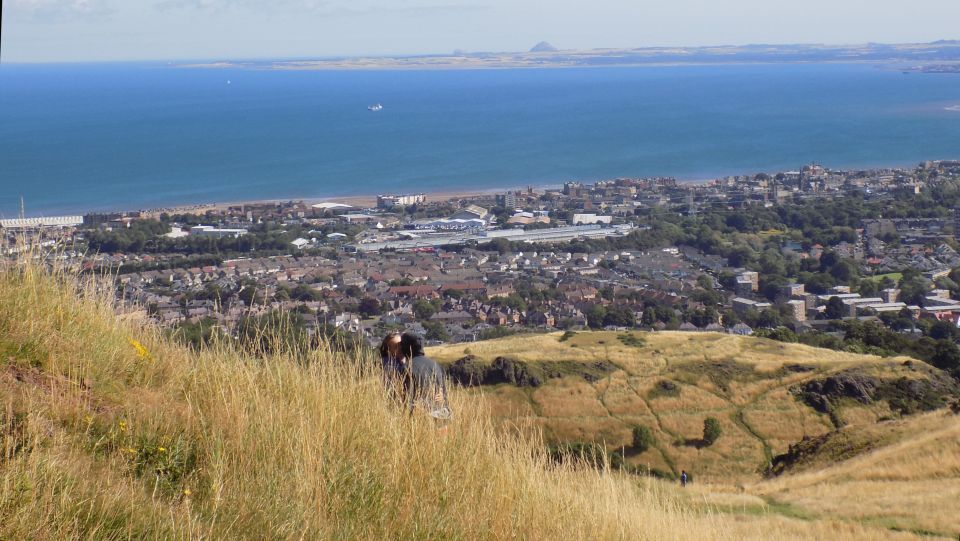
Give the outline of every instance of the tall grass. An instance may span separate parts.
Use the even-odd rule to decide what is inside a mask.
[[[405,415],[384,392],[368,358],[319,346],[298,363],[283,352],[252,356],[225,342],[199,352],[175,344],[150,322],[116,316],[111,286],[24,262],[0,271],[0,539],[651,539],[798,538],[835,531],[863,534],[853,525],[808,527],[783,518],[737,520],[687,506],[675,488],[613,473],[550,463],[538,442],[494,430],[481,399],[454,391],[451,397],[455,417],[444,434],[427,417]]]

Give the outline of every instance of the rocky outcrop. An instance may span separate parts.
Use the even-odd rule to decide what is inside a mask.
[[[804,383],[799,389],[799,393],[803,401],[821,413],[829,413],[832,409],[831,399],[848,398],[853,399],[863,404],[869,404],[873,402],[874,394],[880,385],[880,381],[874,377],[853,371],[845,371],[820,380],[814,380]]]
[[[591,363],[584,363],[572,361],[549,361],[527,362],[504,356],[496,357],[491,364],[472,355],[467,355],[448,367],[447,374],[455,382],[464,386],[495,385],[505,383],[520,387],[538,387],[544,384],[548,379],[559,378],[566,376],[579,376],[589,382],[594,382],[617,370],[616,366],[604,360]]]
[[[832,414],[839,400],[851,399],[863,404],[870,404],[876,401],[886,401],[892,410],[901,414],[909,414],[936,409],[946,406],[951,399],[960,397],[960,384],[941,371],[931,367],[925,373],[916,377],[905,377],[882,379],[855,370],[846,370],[822,379],[808,381],[792,389],[793,393],[807,404],[822,413]]]

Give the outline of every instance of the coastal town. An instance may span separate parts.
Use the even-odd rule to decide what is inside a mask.
[[[85,271],[112,274],[126,311],[173,329],[186,329],[200,340],[214,332],[236,337],[249,322],[275,314],[293,314],[305,333],[315,337],[336,332],[371,344],[389,330],[404,329],[424,335],[430,343],[468,342],[523,332],[587,328],[711,331],[742,334],[836,334],[838,321],[876,322],[903,336],[920,336],[946,321],[955,331],[960,323],[960,245],[960,212],[929,204],[930,193],[960,184],[960,161],[932,161],[911,168],[836,170],[814,165],[777,173],[726,177],[703,183],[683,183],[671,178],[625,178],[589,183],[569,182],[552,189],[531,188],[437,200],[424,194],[383,194],[366,208],[338,202],[293,201],[0,221],[7,261],[28,248]],[[843,223],[811,223],[826,220],[823,205],[834,205]],[[897,204],[912,210],[896,213]]]

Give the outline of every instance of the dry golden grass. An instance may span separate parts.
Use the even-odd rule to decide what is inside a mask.
[[[744,421],[756,432],[762,435],[774,454],[780,454],[786,452],[790,444],[800,441],[804,437],[814,437],[834,429],[828,418],[796,400],[786,388],[779,388],[765,395],[743,410]]]
[[[595,384],[601,400],[609,412],[614,415],[650,416],[651,412],[644,399],[640,397],[624,372],[618,372]]]
[[[609,360],[622,369],[591,385],[605,413],[587,392],[587,383],[574,377],[549,381],[531,394],[537,399],[536,418],[548,438],[570,441],[599,441],[613,448],[630,445],[632,425],[649,425],[657,440],[656,448],[628,457],[627,462],[666,471],[688,469],[703,486],[693,502],[735,514],[748,524],[754,513],[774,512],[815,521],[812,532],[826,521],[843,520],[861,521],[881,527],[951,536],[960,531],[957,515],[945,510],[954,509],[960,487],[960,441],[949,427],[957,421],[937,413],[896,422],[877,422],[892,415],[885,402],[863,405],[850,401],[839,408],[839,415],[857,435],[851,445],[874,441],[861,455],[839,464],[830,453],[814,460],[808,471],[761,483],[758,473],[771,455],[782,453],[802,438],[822,435],[834,428],[829,418],[798,401],[788,390],[793,385],[849,368],[888,378],[921,377],[900,358],[884,359],[756,339],[716,334],[664,333],[641,334],[647,343],[640,348],[623,345],[613,332],[582,332],[561,343],[558,334],[514,337],[471,345],[471,352],[489,360],[502,355],[529,361],[558,360]],[[712,447],[700,448],[693,444],[700,437],[705,416],[717,417],[724,434]],[[711,379],[711,367],[733,361],[753,369],[724,381]],[[454,347],[439,347],[430,353],[449,362],[462,357]],[[679,386],[676,395],[656,394],[655,385],[665,379]],[[783,369],[787,365],[806,365],[814,370],[807,372]],[[834,524],[837,530],[824,537],[838,537],[844,526]],[[746,492],[732,487],[747,486]]]
[[[600,401],[593,386],[579,378],[564,378],[555,384],[542,386],[533,391],[532,398],[537,405],[541,416],[546,417],[607,417],[609,413]]]
[[[879,445],[872,451],[839,463],[831,463],[825,457],[820,465],[801,473],[781,477],[747,487],[749,492],[804,509],[813,514],[840,517],[906,530],[923,531],[949,536],[960,535],[960,516],[957,512],[957,503],[960,499],[960,416],[938,411],[903,420],[847,427],[849,446]]]
[[[777,515],[776,508],[739,514],[660,481],[549,463],[539,442],[494,429],[484,404],[503,398],[522,405],[524,391],[499,389],[481,399],[474,393],[451,393],[456,416],[444,436],[428,418],[404,416],[386,396],[367,360],[319,348],[303,363],[281,354],[256,359],[223,344],[199,354],[174,344],[150,324],[115,317],[111,291],[29,265],[0,272],[0,539],[821,539],[836,535],[860,540],[900,537],[884,527],[832,521],[803,521]],[[609,416],[599,432],[617,435],[625,423]]]
[[[513,410],[512,419],[533,415],[549,440],[602,442],[615,447],[630,445],[630,428],[641,423],[656,431],[662,463],[682,466],[713,482],[741,483],[755,477],[772,455],[785,452],[789,445],[807,436],[816,436],[834,428],[830,418],[799,402],[787,389],[799,383],[852,367],[887,377],[919,377],[902,364],[903,359],[859,355],[753,338],[713,333],[688,333],[676,332],[632,333],[644,342],[640,347],[623,343],[618,332],[580,332],[561,342],[561,333],[513,336],[469,345],[470,353],[487,361],[503,356],[529,362],[570,360],[582,362],[610,361],[621,369],[590,385],[575,375],[549,381],[529,393],[531,409],[521,402],[524,395],[514,394],[516,406],[498,406],[498,410]],[[839,416],[849,423],[873,422],[891,413],[884,403],[865,406],[851,402],[840,409]],[[699,439],[707,416],[717,417],[724,428],[724,435],[712,449],[699,449],[681,442]],[[452,362],[464,356],[463,344],[434,347],[428,352],[442,362]],[[665,379],[679,387],[675,393],[659,393],[656,388]],[[785,365],[803,365],[810,371],[786,370]],[[681,466],[668,468],[678,474]]]

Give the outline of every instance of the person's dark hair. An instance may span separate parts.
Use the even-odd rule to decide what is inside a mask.
[[[402,354],[410,358],[424,356],[425,354],[420,337],[414,334],[405,333],[401,336],[400,349]]]
[[[392,332],[386,335],[383,339],[380,346],[379,351],[382,360],[389,356],[389,347],[391,340],[392,342],[393,337],[398,336],[398,333]]]

